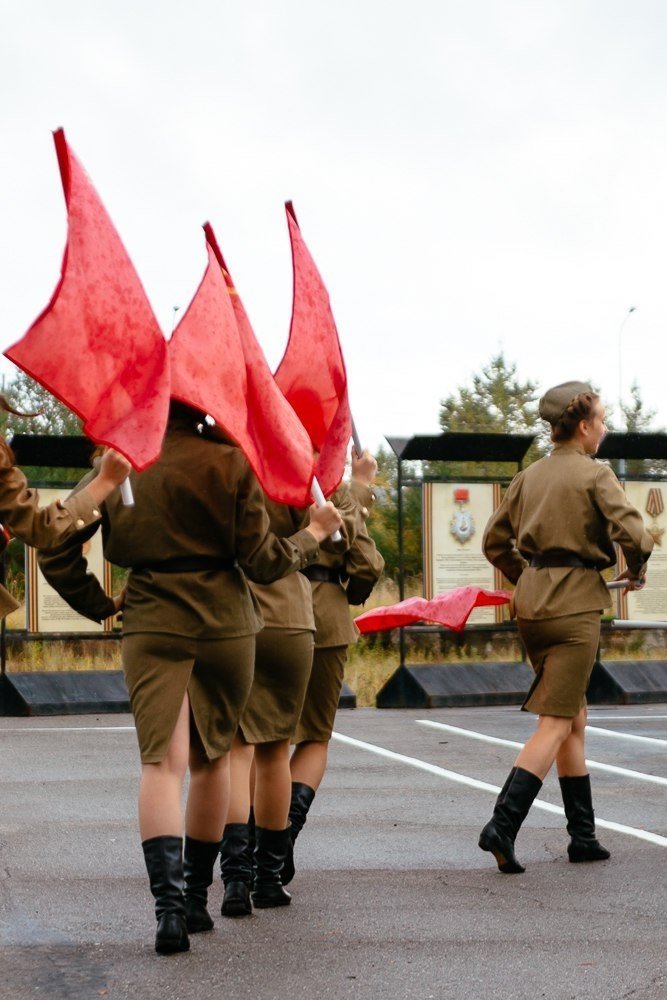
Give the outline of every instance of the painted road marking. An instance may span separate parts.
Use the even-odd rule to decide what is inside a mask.
[[[626,733],[622,733],[595,726],[587,726],[587,730],[590,732],[626,740],[638,742],[644,744],[663,746],[667,746],[667,739],[648,737]]]
[[[500,738],[450,725],[429,720],[415,720],[418,725],[433,728],[485,742],[497,745],[506,746],[519,749],[523,748],[523,743]],[[603,771],[646,782],[667,786],[667,778],[662,777],[599,762],[587,759],[586,764],[591,769]]]
[[[497,795],[502,789],[498,786],[454,772],[418,759],[389,750],[385,748],[334,732],[332,738],[346,745],[366,751],[396,762],[408,765],[465,786]],[[600,819],[596,815],[596,826],[625,834],[656,845],[667,847],[667,838],[647,831]],[[533,803],[533,807],[564,817],[564,809],[537,798]]]
[[[135,732],[135,726],[99,726],[97,727],[32,727],[8,728],[0,727],[0,735],[4,733],[27,733],[46,732],[50,733],[71,732]]]

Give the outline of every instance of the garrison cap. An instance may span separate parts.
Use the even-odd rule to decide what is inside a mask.
[[[556,386],[548,390],[539,401],[539,416],[552,425],[556,424],[569,404],[578,396],[585,393],[595,394],[591,386],[585,382],[571,381]]]

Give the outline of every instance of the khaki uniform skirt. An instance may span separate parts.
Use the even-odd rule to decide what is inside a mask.
[[[312,666],[314,640],[312,631],[304,629],[290,629],[265,627],[256,637],[255,671],[250,696],[241,718],[240,729],[244,740],[251,744],[264,743],[291,738],[294,734],[301,712]]]
[[[585,696],[596,657],[600,634],[600,611],[590,611],[551,619],[531,620],[517,618],[518,629],[536,676],[521,709],[540,715],[574,718],[585,705]]]
[[[297,744],[308,741],[327,742],[331,739],[336,712],[338,707],[348,653],[347,645],[314,649],[313,664],[303,707],[293,742]]]
[[[212,639],[203,639],[156,632],[152,633],[132,633],[124,636],[122,642],[122,661],[136,727],[142,763],[158,763],[164,759],[171,739],[186,691],[188,695],[194,724],[207,758],[212,761],[228,752],[251,688],[255,648],[255,635]]]

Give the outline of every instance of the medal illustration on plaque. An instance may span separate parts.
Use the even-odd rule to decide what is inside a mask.
[[[472,537],[476,530],[474,519],[470,511],[466,510],[465,506],[469,501],[469,490],[466,488],[458,488],[454,490],[454,500],[458,507],[458,509],[452,517],[450,524],[450,532],[457,541],[463,545]]]
[[[665,529],[659,527],[657,520],[659,515],[664,512],[664,504],[662,496],[662,492],[659,487],[649,488],[646,506],[646,512],[655,520],[652,525],[647,527],[647,531],[651,534],[655,542],[658,546],[662,546],[662,538]]]

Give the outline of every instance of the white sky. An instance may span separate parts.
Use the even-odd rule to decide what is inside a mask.
[[[3,279],[0,350],[17,340],[48,301],[58,277],[65,236],[64,200],[50,131],[60,126],[93,180],[133,260],[165,332],[171,331],[174,306],[186,307],[206,265],[201,224],[210,219],[268,360],[275,368],[286,345],[291,305],[291,263],[283,201],[292,197],[305,239],[328,286],[348,367],[353,412],[363,441],[375,447],[385,435],[437,432],[439,403],[500,350],[543,387],[574,378],[593,378],[612,404],[635,378],[662,426],[667,424],[666,374],[667,280],[667,7],[662,0],[463,0],[338,0],[336,4],[310,0],[155,0],[25,0],[5,7],[0,38],[0,273]]]

